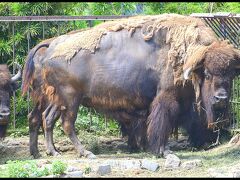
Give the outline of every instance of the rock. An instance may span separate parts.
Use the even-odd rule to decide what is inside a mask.
[[[79,170],[80,171],[77,171],[69,172],[65,174],[60,176],[60,177],[67,178],[79,177],[83,177],[83,172]]]
[[[240,171],[235,171],[237,172],[233,172],[233,178],[240,178]]]
[[[57,149],[59,149],[59,151],[63,152],[70,151],[74,150],[74,147],[70,146],[61,146]]]
[[[53,175],[49,175],[47,176],[41,176],[41,178],[54,178],[59,176]]]
[[[202,166],[202,161],[198,159],[194,160],[184,162],[181,164],[182,168],[187,169],[191,169],[197,167]]]
[[[87,158],[90,159],[97,159],[96,155],[95,155],[92,153],[91,153],[87,155]]]
[[[236,169],[232,171],[232,177],[235,178],[240,178],[240,169]]]
[[[172,154],[168,154],[166,157],[165,166],[164,164],[166,170],[167,169],[174,169],[179,167],[181,162],[180,160],[176,155]]]
[[[98,168],[97,173],[101,175],[101,176],[107,174],[111,172],[111,166],[108,164],[104,164],[106,165],[100,165]]]
[[[79,171],[80,169],[76,167],[72,166],[68,166],[67,171],[68,172]]]
[[[115,167],[122,170],[127,169],[141,169],[141,164],[139,160],[107,160],[106,163],[112,165],[110,166]]]
[[[225,177],[229,177],[229,174],[228,174],[221,169],[217,169],[212,168],[208,169],[208,171],[211,177],[217,177],[221,178]]]
[[[37,164],[37,165],[39,168],[46,165],[46,164],[50,164],[52,162],[46,159],[42,159],[38,161]]]
[[[146,159],[144,159],[143,161],[142,159],[141,167],[145,169],[147,169],[154,172],[155,171],[158,169],[159,165],[158,163],[151,161],[150,161]]]

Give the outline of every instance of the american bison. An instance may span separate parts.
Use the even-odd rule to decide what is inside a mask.
[[[40,43],[31,49],[27,57],[28,61],[26,61],[23,72],[23,77],[29,77],[27,78],[23,78],[22,89],[22,96],[24,96],[31,85],[30,94],[34,104],[33,110],[29,113],[28,117],[29,125],[30,137],[29,141],[30,147],[30,154],[36,157],[40,156],[38,149],[38,133],[41,126],[45,129],[44,130],[46,140],[47,154],[52,155],[57,155],[59,154],[56,149],[53,143],[53,129],[56,121],[60,116],[60,107],[54,106],[50,104],[46,96],[42,91],[43,82],[41,74],[41,70],[42,66],[41,63],[44,58],[46,50],[49,46],[49,44],[56,38],[52,38],[45,40]],[[78,30],[67,33],[70,34],[77,33],[83,30]]]
[[[42,63],[42,77],[44,82],[42,89],[50,103],[49,107],[61,107],[61,117],[64,130],[76,147],[80,155],[91,157],[95,156],[83,147],[76,135],[74,125],[79,105],[83,105],[87,107],[93,107],[97,110],[112,117],[122,124],[133,146],[147,148],[153,153],[161,155],[165,153],[168,137],[175,125],[183,125],[192,118],[191,114],[197,115],[201,122],[210,128],[220,124],[216,121],[227,119],[227,113],[222,114],[217,112],[228,112],[228,102],[231,90],[231,84],[234,77],[239,74],[240,52],[225,41],[220,41],[211,29],[205,25],[203,21],[197,18],[173,14],[165,14],[152,16],[139,16],[103,23],[90,29],[73,34],[62,35],[54,39],[46,50]],[[28,79],[31,73],[26,72],[24,78]],[[29,64],[34,63],[29,60]]]
[[[25,84],[24,88],[22,85],[22,95],[24,95],[27,91],[30,84],[31,84],[30,94],[34,104],[33,110],[29,113],[28,117],[29,125],[29,129],[30,137],[29,141],[30,147],[30,154],[34,156],[35,157],[39,157],[40,155],[38,149],[38,133],[41,126],[45,128],[44,129],[46,139],[47,153],[49,153],[55,155],[57,153],[53,144],[53,140],[52,133],[49,134],[48,132],[53,130],[55,120],[59,118],[59,114],[57,117],[51,117],[54,119],[52,125],[52,127],[46,127],[46,125],[44,117],[46,118],[43,114],[45,110],[48,110],[49,103],[47,97],[42,92],[41,85],[42,87],[43,80],[42,82],[41,69],[41,62],[45,55],[46,48],[47,48],[54,38],[52,38],[44,41],[40,43],[32,49],[30,51],[27,58],[31,60],[26,62],[26,64],[23,71],[23,76],[30,77],[30,76],[26,75],[26,73],[30,73],[30,71],[26,71],[26,69],[31,70],[31,75],[31,79],[23,79],[23,83],[21,84]],[[34,66],[33,67],[32,64],[28,64],[32,62],[33,62]],[[56,113],[60,114],[60,111],[56,111]],[[50,114],[49,117],[51,116]]]
[[[14,91],[18,88],[18,86],[17,79],[18,81],[21,77],[21,66],[18,65],[19,70],[18,70],[17,74],[12,77],[11,78],[10,72],[7,65],[6,64],[2,64],[1,66],[0,64],[0,138],[4,138],[6,134],[7,128],[9,122],[10,112],[10,99],[13,92]]]

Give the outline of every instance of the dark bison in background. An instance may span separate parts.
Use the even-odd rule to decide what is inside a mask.
[[[74,129],[74,124],[79,106],[93,107],[100,112],[104,113],[117,120],[122,126],[125,132],[129,137],[129,142],[134,147],[147,149],[156,154],[161,154],[165,153],[169,135],[176,126],[183,126],[192,134],[192,128],[198,129],[195,125],[200,123],[204,127],[212,128],[220,124],[215,121],[227,119],[229,106],[228,101],[230,97],[232,79],[239,74],[240,56],[239,51],[225,41],[219,41],[214,33],[201,19],[174,14],[165,14],[152,16],[138,16],[104,23],[87,30],[72,34],[65,34],[54,39],[49,45],[42,60],[42,92],[49,98],[48,114],[56,110],[52,107],[60,107],[62,124],[65,132],[69,137],[81,155],[89,157],[95,157],[92,153],[86,150],[79,141]],[[33,72],[34,62],[30,57],[25,68],[23,90],[28,88]],[[199,120],[196,124],[193,118],[197,116]]]
[[[11,78],[10,72],[7,65],[6,64],[2,64],[1,66],[0,64],[0,138],[4,138],[6,134],[7,127],[9,122],[10,112],[10,99],[13,92],[14,91],[18,88],[17,79],[18,81],[21,77],[21,68],[18,64],[18,67],[19,69],[17,74],[12,77]]]

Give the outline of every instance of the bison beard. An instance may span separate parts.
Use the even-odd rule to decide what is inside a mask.
[[[125,19],[120,21],[111,22],[112,29],[108,23],[105,30],[105,24],[94,27],[93,31],[89,30],[90,34],[100,29],[96,38],[92,37],[90,42],[86,44],[83,40],[63,42],[67,39],[72,39],[83,36],[88,37],[87,33],[58,37],[51,43],[42,62],[43,93],[47,96],[50,103],[57,107],[65,107],[61,114],[64,131],[72,141],[80,155],[91,157],[92,153],[85,150],[78,139],[74,130],[74,125],[79,105],[96,108],[101,112],[111,115],[119,121],[128,135],[131,143],[144,147],[144,140],[138,138],[139,132],[145,132],[147,137],[146,147],[152,152],[158,154],[164,153],[167,142],[172,129],[184,122],[188,122],[191,118],[184,120],[187,114],[191,113],[193,103],[197,103],[198,114],[204,107],[208,111],[212,111],[215,104],[214,97],[224,98],[217,93],[221,88],[227,93],[225,98],[229,98],[232,79],[238,74],[239,58],[239,51],[224,42],[218,41],[213,31],[200,20],[195,18],[169,14],[169,15],[150,16]],[[206,117],[200,119],[203,124],[208,124],[214,121],[207,112]],[[140,112],[147,112],[134,119],[135,114]],[[208,71],[209,75],[204,75],[204,71]],[[137,127],[138,121],[142,123]],[[96,42],[95,47],[91,42]]]

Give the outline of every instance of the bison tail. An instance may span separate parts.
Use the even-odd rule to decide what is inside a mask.
[[[22,93],[22,96],[27,92],[30,82],[32,78],[32,76],[34,72],[35,67],[34,66],[34,59],[33,61],[34,56],[39,49],[43,47],[47,47],[47,48],[49,47],[49,43],[45,44],[42,44],[38,46],[37,46],[33,49],[32,49],[27,57],[27,60],[24,67],[23,72],[23,78],[22,76],[23,81],[21,89]]]
[[[154,100],[151,109],[150,114],[148,117],[147,134],[149,150],[153,153],[156,154],[161,155],[163,149],[164,152],[164,149],[175,123],[176,123],[176,117],[178,113],[179,107],[178,108],[178,103],[171,98],[169,98],[168,94],[164,94],[159,96],[157,96]]]

